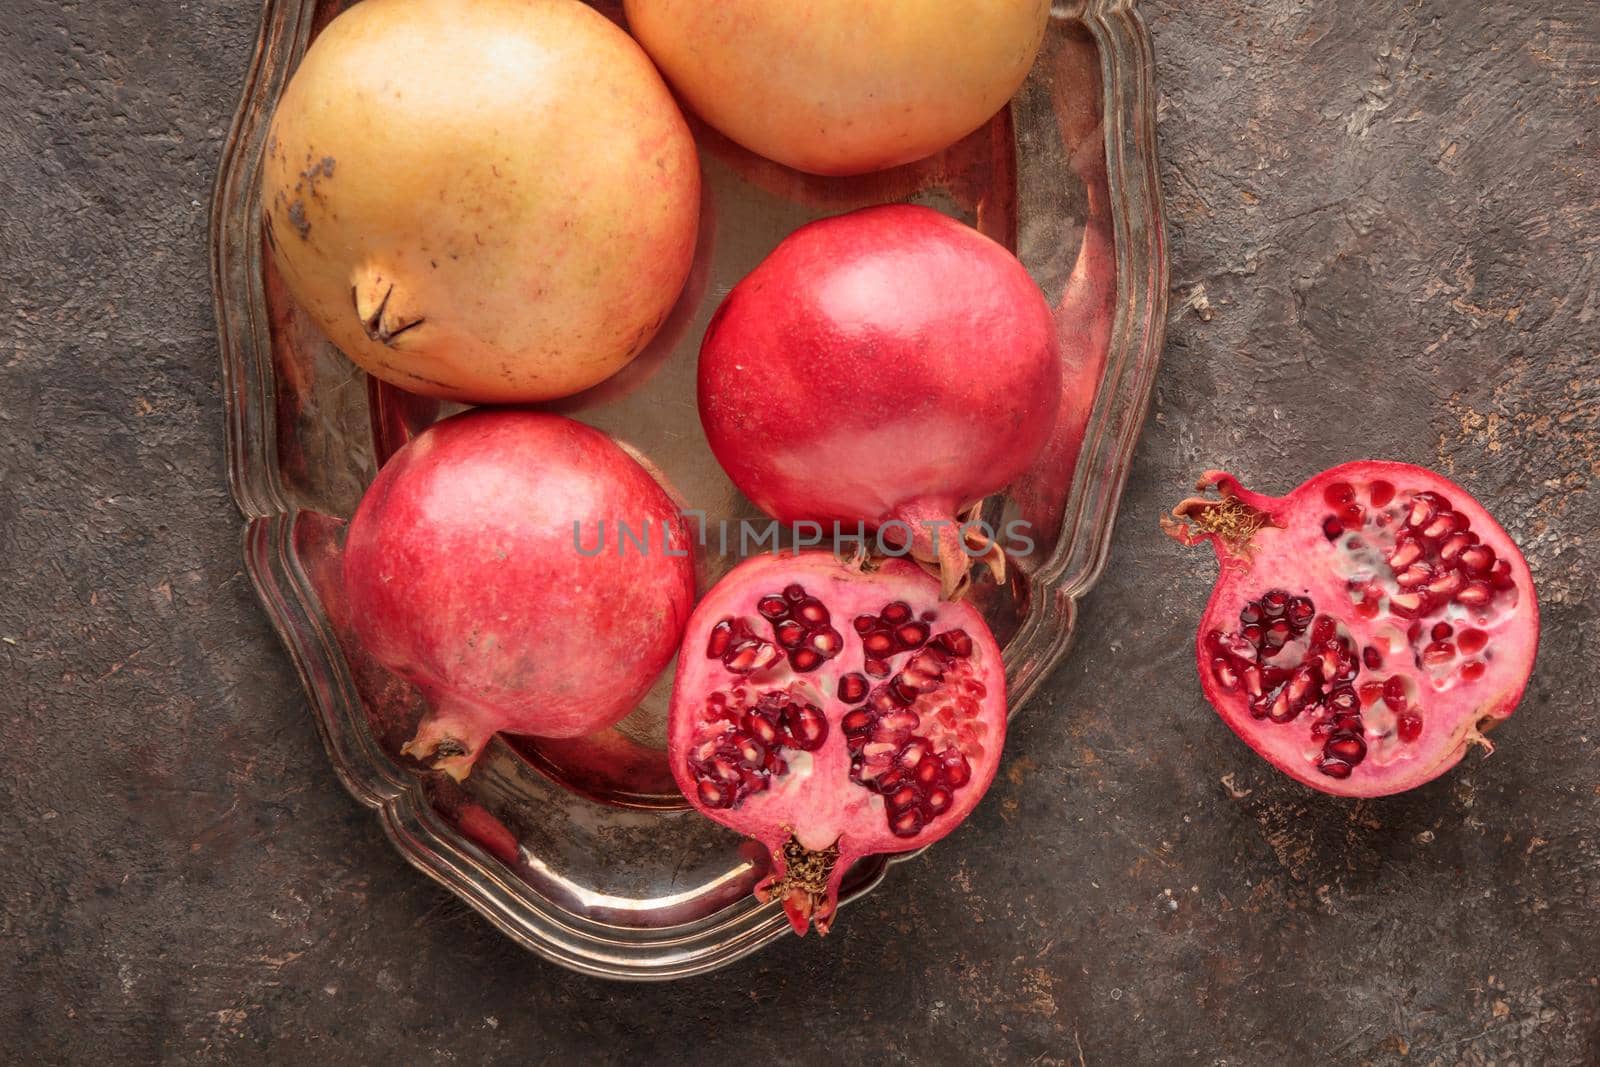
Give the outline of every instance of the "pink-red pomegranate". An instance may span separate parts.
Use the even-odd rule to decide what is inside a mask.
[[[782,521],[881,529],[885,544],[940,566],[946,595],[954,594],[978,554],[997,567],[1002,557],[980,530],[957,531],[958,515],[1026,470],[1048,440],[1060,402],[1062,369],[1049,308],[1027,271],[1006,249],[971,228],[927,208],[890,204],[812,223],[794,232],[729,293],[707,331],[700,355],[698,386],[700,415],[712,449],[734,482],[758,507]]]
[[[1207,472],[1199,488],[1219,490],[1219,497],[1187,499],[1162,525],[1186,544],[1210,541],[1222,568],[1199,630],[1197,651],[1202,687],[1223,720],[1264,758],[1305,784],[1338,795],[1380,797],[1428,782],[1459,762],[1468,747],[1515,710],[1533,666],[1540,626],[1532,577],[1517,546],[1481,505],[1460,487],[1431,471],[1399,463],[1363,460],[1325,470],[1280,499],[1257,495],[1222,472]]]
[[[676,504],[650,474],[604,433],[558,416],[518,410],[471,411],[436,424],[393,455],[365,494],[347,532],[342,569],[356,635],[377,660],[421,689],[431,708],[405,752],[459,778],[466,776],[485,743],[497,730],[557,738],[587,734],[615,723],[632,709],[672,657],[693,604],[695,582],[687,531]]]
[[[840,563],[828,552],[751,558],[727,575],[696,609],[682,643],[669,723],[669,761],[679,786],[696,809],[763,844],[772,854],[772,874],[755,889],[761,899],[780,899],[795,930],[803,935],[811,922],[824,934],[833,920],[840,880],[854,861],[867,855],[914,850],[944,837],[964,819],[989,787],[999,761],[1006,725],[1004,674],[998,649],[982,617],[967,604],[941,601],[938,583],[910,561],[895,559],[861,568]]]

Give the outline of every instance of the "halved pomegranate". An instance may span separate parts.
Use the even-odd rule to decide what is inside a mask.
[[[1456,764],[1473,742],[1489,747],[1482,734],[1514,711],[1533,667],[1539,630],[1537,601],[1531,575],[1517,546],[1475,499],[1451,481],[1422,468],[1392,462],[1360,461],[1325,470],[1280,499],[1251,493],[1225,472],[1207,472],[1198,488],[1218,490],[1220,497],[1186,499],[1162,527],[1186,545],[1210,541],[1223,567],[1198,633],[1198,667],[1206,696],[1229,726],[1275,766],[1313,788],[1342,796],[1377,796],[1400,792],[1431,780]]]
[[[854,860],[872,854],[914,850],[944,837],[964,819],[989,787],[999,761],[1006,725],[1005,684],[999,651],[981,615],[967,604],[940,601],[940,583],[908,560],[887,560],[874,569],[844,565],[826,552],[751,558],[728,574],[695,609],[681,649],[669,723],[669,758],[676,780],[691,804],[718,822],[760,841],[772,854],[772,872],[755,890],[759,898],[780,898],[797,933],[812,923],[825,934],[833,919],[840,881]]]

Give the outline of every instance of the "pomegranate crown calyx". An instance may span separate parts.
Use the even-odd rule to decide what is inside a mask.
[[[1280,526],[1262,505],[1266,501],[1243,489],[1235,478],[1222,472],[1209,471],[1196,483],[1197,490],[1217,489],[1217,498],[1201,496],[1187,498],[1176,506],[1170,515],[1160,518],[1163,531],[1181,543],[1191,546],[1209,540],[1220,557],[1248,558],[1252,551],[1252,541],[1262,528]]]

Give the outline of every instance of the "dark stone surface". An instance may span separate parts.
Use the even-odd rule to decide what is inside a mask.
[[[725,1062],[839,1061],[1589,1063],[1600,1062],[1600,696],[1595,677],[1600,454],[1600,9],[1588,1],[1155,0],[1145,6],[1157,41],[1174,290],[1170,346],[1104,581],[1086,603],[1080,647],[1015,731],[1007,772],[965,829],[845,915],[831,939],[790,940],[713,978],[638,988],[581,979],[532,959],[404,864],[329,771],[295,678],[244,579],[224,465],[203,208],[253,40],[257,9],[249,0],[134,5],[0,0],[0,747],[9,757],[0,782],[0,1025],[18,1061],[194,1059]],[[1155,519],[1203,466],[1223,466],[1273,492],[1328,464],[1370,452],[1439,467],[1474,489],[1526,548],[1544,597],[1543,654],[1521,713],[1496,734],[1499,750],[1406,797],[1356,804],[1310,794],[1253,758],[1200,701],[1188,648],[1211,565],[1158,536]]]

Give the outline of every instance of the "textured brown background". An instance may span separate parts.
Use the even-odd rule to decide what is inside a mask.
[[[257,27],[253,1],[116,3],[0,0],[0,753],[0,1057],[21,1061],[418,1059],[731,1063],[836,1060],[1057,1063],[1600,1063],[1600,723],[1596,621],[1600,455],[1600,6],[1589,0],[1152,0],[1174,283],[1170,343],[1105,579],[1086,604],[1081,644],[1015,731],[1007,771],[965,829],[844,916],[835,937],[787,942],[713,977],[656,988],[597,983],[538,963],[406,866],[331,775],[291,668],[246,585],[224,473],[221,406],[207,273],[204,205]],[[1155,519],[1202,466],[1221,465],[1274,492],[1327,464],[1370,452],[1439,467],[1475,490],[1525,547],[1544,596],[1545,640],[1523,711],[1496,735],[1500,750],[1409,796],[1358,805],[1310,794],[1256,761],[1199,700],[1188,646],[1211,566],[1158,536]]]

